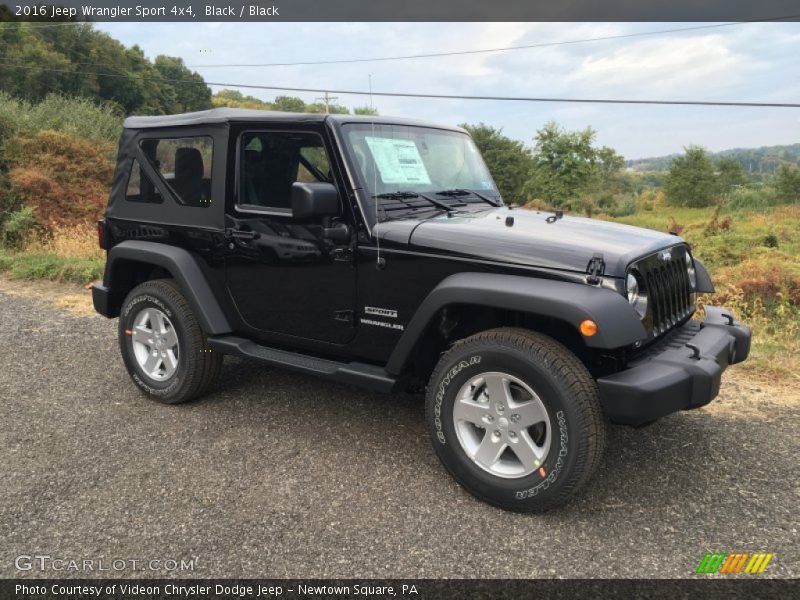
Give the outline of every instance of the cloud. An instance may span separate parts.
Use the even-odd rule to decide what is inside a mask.
[[[274,68],[198,69],[207,80],[297,87],[366,90],[370,74],[374,90],[474,95],[658,98],[775,101],[790,101],[800,93],[796,47],[800,36],[799,23],[750,23],[716,30],[555,46],[514,51],[402,61]],[[151,24],[101,23],[96,26],[129,45],[138,43],[151,58],[158,54],[181,55],[188,64],[293,61],[403,55],[553,42],[668,29],[670,24],[644,23],[189,23]],[[599,143],[612,146],[631,159],[674,152],[693,142],[713,148],[789,143],[798,139],[797,111],[700,107],[582,105],[374,97],[374,102],[381,114],[412,117],[449,124],[482,122],[503,129],[506,134],[529,143],[536,130],[552,118],[568,129],[596,128]],[[242,89],[246,93],[268,100],[279,94],[301,95],[308,102],[321,94]],[[368,97],[337,94],[345,107],[368,104]]]
[[[745,55],[731,49],[724,35],[705,35],[694,37],[679,37],[649,40],[633,43],[604,55],[590,56],[583,60],[576,71],[568,77],[571,82],[596,89],[625,87],[633,91],[646,89],[675,90],[685,91],[724,87],[737,82],[743,74],[746,59]]]

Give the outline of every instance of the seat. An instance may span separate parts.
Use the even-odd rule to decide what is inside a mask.
[[[172,185],[183,203],[187,205],[199,206],[205,198],[204,190],[205,186],[203,178],[204,168],[202,156],[199,149],[191,147],[181,147],[176,150],[175,157],[175,175]]]

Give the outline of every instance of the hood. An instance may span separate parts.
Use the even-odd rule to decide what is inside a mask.
[[[597,254],[602,254],[606,266],[605,275],[615,277],[623,277],[627,267],[633,260],[667,247],[685,243],[680,237],[647,229],[593,219],[568,216],[548,221],[548,217],[554,217],[552,212],[501,207],[489,209],[467,210],[449,216],[444,214],[425,219],[411,217],[399,220],[380,223],[376,229],[381,240],[426,252],[454,254],[459,256],[542,268],[586,272],[589,261]]]

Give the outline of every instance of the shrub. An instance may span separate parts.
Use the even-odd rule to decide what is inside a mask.
[[[35,225],[35,218],[33,209],[27,206],[18,210],[11,212],[2,224],[2,247],[16,249],[21,247],[28,239]]]
[[[48,232],[56,225],[66,226],[89,222],[97,218],[104,210],[114,166],[109,154],[111,149],[110,144],[102,144],[55,131],[41,131],[32,140],[15,136],[6,145],[14,166],[8,174],[12,190],[25,205],[34,209],[38,225]]]
[[[761,209],[773,206],[779,203],[778,195],[774,187],[768,186],[763,186],[758,188],[745,187],[736,189],[731,192],[729,199],[727,203],[727,207],[732,210],[747,209]]]
[[[608,210],[609,214],[614,217],[620,217],[632,215],[637,212],[637,205],[635,197],[631,195],[626,195],[617,201],[615,205]]]
[[[122,115],[117,106],[110,104],[98,104],[86,98],[77,98],[52,93],[39,103],[32,103],[12,97],[0,91],[0,142],[14,134],[20,134],[25,137],[33,137],[43,130],[55,130],[104,143],[115,143],[118,139],[122,124]]]

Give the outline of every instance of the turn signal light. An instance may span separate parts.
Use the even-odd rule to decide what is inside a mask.
[[[588,319],[581,322],[579,327],[580,331],[584,336],[589,337],[594,336],[597,332],[597,324],[593,321]]]

